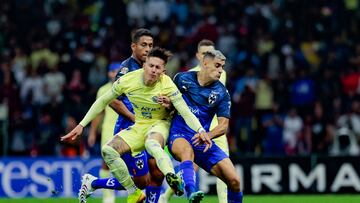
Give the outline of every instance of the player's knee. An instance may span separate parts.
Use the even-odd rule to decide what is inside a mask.
[[[106,144],[106,145],[103,146],[101,150],[102,154],[102,156],[107,165],[109,165],[109,163],[113,163],[112,162],[119,157],[119,153],[116,152],[115,149],[114,149],[110,146]]]
[[[152,139],[147,139],[145,142],[145,146],[146,150],[150,153],[150,151],[154,150],[153,149],[161,147],[160,143],[156,140]]]
[[[241,188],[240,187],[240,177],[238,176],[234,176],[236,177],[232,177],[228,180],[228,184],[227,184],[231,191],[236,192],[240,192]]]
[[[150,180],[149,175],[145,175],[143,176],[137,177],[133,177],[134,182],[139,189],[145,189],[147,185],[148,186],[150,182]]]

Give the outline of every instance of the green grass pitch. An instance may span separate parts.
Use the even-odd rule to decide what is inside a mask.
[[[255,196],[253,195],[245,196],[243,202],[246,203],[360,203],[360,195],[259,195]],[[79,201],[74,198],[65,199],[67,198],[58,198],[36,199],[32,198],[18,199],[5,199],[0,199],[0,203],[34,203],[38,202],[43,203],[76,203]],[[206,196],[202,202],[203,203],[217,203],[217,196]],[[174,198],[169,202],[174,203],[187,203],[186,199],[182,198]],[[102,202],[100,198],[89,198],[87,202],[90,203],[100,203]],[[125,198],[117,198],[116,203],[122,203],[126,202]]]

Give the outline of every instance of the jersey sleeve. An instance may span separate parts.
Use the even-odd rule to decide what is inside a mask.
[[[176,76],[174,78],[174,82],[171,79],[171,78],[165,75],[163,76],[164,82],[164,88],[163,88],[165,95],[169,97],[172,102],[178,100],[178,99],[182,99],[182,95],[177,87],[175,83],[177,80],[175,80]]]
[[[107,92],[95,101],[88,111],[85,116],[80,123],[80,125],[82,125],[84,127],[96,117],[99,113],[103,111],[108,104],[114,99],[117,97],[113,91],[109,90]]]
[[[124,77],[120,77],[113,83],[112,88],[112,90],[118,97],[124,93],[125,93],[126,88],[126,84],[128,84],[127,77],[123,76]]]
[[[227,90],[224,90],[224,94],[223,98],[219,104],[218,104],[216,112],[217,117],[223,117],[230,118],[230,113],[231,103],[230,96]]]
[[[179,74],[177,74],[174,78],[174,82],[167,76],[165,76],[166,90],[166,94],[170,99],[175,108],[178,112],[184,119],[187,125],[193,130],[197,132],[198,132],[198,130],[203,128],[200,122],[190,110],[188,106],[182,97],[182,95],[175,84],[175,83],[179,82]]]
[[[96,99],[97,99],[103,95],[106,91],[104,87],[103,89],[104,86],[102,86],[102,88],[101,86],[97,92]]]

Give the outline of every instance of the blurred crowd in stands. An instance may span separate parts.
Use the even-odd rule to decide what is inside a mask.
[[[227,86],[232,98],[232,117],[228,136],[232,153],[240,155],[306,155],[310,154],[359,155],[360,133],[360,3],[356,0],[240,0],[106,0],[15,0],[2,2],[0,8],[0,86],[1,154],[34,156],[45,155],[70,156],[94,154],[101,155],[96,149],[87,150],[85,138],[72,142],[60,143],[60,136],[72,129],[80,120],[95,99],[96,90],[107,81],[106,70],[110,62],[123,60],[130,56],[130,34],[133,29],[143,27],[150,29],[156,37],[155,45],[171,49],[174,55],[167,67],[170,77],[180,71],[185,71],[196,65],[195,52],[199,41],[206,38],[214,41],[216,45],[227,57],[226,71],[228,77]],[[87,136],[86,130],[83,137]]]

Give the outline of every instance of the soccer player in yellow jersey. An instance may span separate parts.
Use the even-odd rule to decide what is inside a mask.
[[[155,158],[158,167],[165,176],[167,182],[177,195],[182,195],[183,191],[181,179],[176,175],[169,156],[164,152],[163,148],[168,138],[170,121],[170,114],[163,103],[161,97],[166,96],[170,98],[171,102],[180,115],[183,117],[187,125],[196,132],[201,144],[205,145],[204,151],[207,151],[212,145],[211,140],[199,121],[190,110],[183,99],[181,94],[172,80],[168,76],[164,74],[166,62],[170,56],[170,52],[160,48],[155,48],[150,51],[147,57],[142,69],[131,72],[119,78],[113,85],[112,89],[96,100],[83,119],[71,132],[61,138],[61,140],[74,139],[82,133],[84,127],[100,113],[109,103],[120,95],[125,94],[133,105],[135,114],[135,124],[127,129],[120,132],[109,142],[102,149],[102,154],[104,160],[117,180],[125,187],[129,195],[127,199],[128,203],[139,202],[143,201],[145,197],[141,190],[137,188],[131,178],[126,165],[120,156],[121,155],[128,152],[135,154],[145,149]]]
[[[112,139],[113,135],[113,129],[117,119],[118,115],[110,106],[106,106],[103,112],[96,117],[91,123],[91,127],[89,132],[88,143],[89,147],[93,147],[96,141],[97,129],[101,123],[101,146],[104,146],[108,141]],[[115,80],[116,75],[122,65],[118,62],[114,62],[109,65],[108,70],[108,74],[109,82],[104,85],[100,87],[97,93],[97,99],[101,96],[106,92],[111,89],[112,85]],[[114,191],[110,190],[103,190],[103,203],[115,203],[115,198]],[[110,177],[110,172],[105,162],[103,162],[99,173],[101,178],[106,178]]]
[[[203,39],[198,43],[197,48],[196,58],[198,59],[199,63],[203,60],[204,54],[208,51],[209,51],[215,50],[215,44],[211,40]],[[225,183],[217,177],[217,184],[216,184],[218,199],[219,203],[227,203],[227,187]],[[212,140],[227,154],[228,156],[229,154],[229,150],[228,143],[226,135],[223,135],[218,137]],[[160,202],[163,203],[167,203],[170,199],[173,194],[173,192],[170,188],[165,191],[165,193],[160,196]],[[216,114],[214,118],[212,121],[210,128],[210,130],[214,129],[218,124],[218,120],[216,116]],[[226,82],[226,73],[227,72],[223,71],[220,77],[220,82],[224,84],[225,86]],[[198,64],[198,65],[189,70],[190,71],[200,71],[200,64]]]

